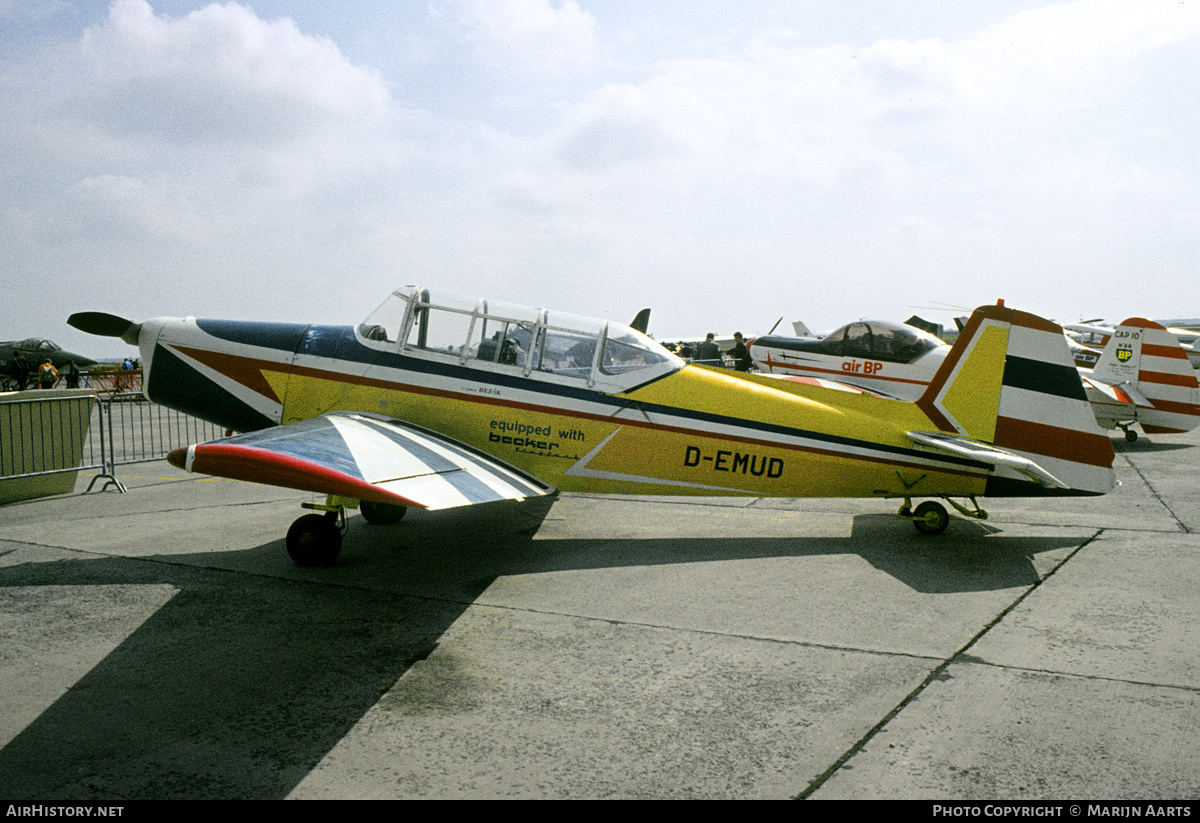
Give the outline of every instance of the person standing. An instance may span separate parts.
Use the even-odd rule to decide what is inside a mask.
[[[734,347],[726,352],[733,358],[735,371],[748,372],[752,364],[752,360],[745,345],[741,332],[735,332],[734,337]]]
[[[721,353],[719,347],[714,340],[715,334],[710,332],[704,341],[698,345],[693,362],[706,365],[721,366]]]
[[[66,369],[66,387],[69,389],[75,389],[79,388],[80,378],[80,373],[78,368],[72,359],[68,359]]]
[[[17,391],[21,391],[25,390],[32,368],[29,362],[22,353],[18,351],[14,356],[13,371],[17,386]]]
[[[59,377],[57,370],[53,365],[50,359],[46,359],[39,369],[38,376],[38,381],[40,389],[52,389],[57,382]]]

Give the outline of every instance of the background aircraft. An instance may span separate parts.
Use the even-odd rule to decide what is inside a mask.
[[[1137,433],[1130,428],[1136,422],[1148,433],[1176,433],[1190,431],[1200,422],[1200,390],[1184,349],[1162,325],[1140,318],[1130,318],[1116,328],[1074,323],[1072,327],[1090,334],[1104,333],[1105,346],[1098,350],[1067,340],[1098,424],[1108,429],[1120,428],[1129,442],[1137,441]],[[910,326],[879,321],[860,321],[846,325],[821,339],[762,337],[749,342],[750,353],[761,371],[801,379],[837,381],[891,397],[914,400],[920,396],[952,348],[935,337]]]
[[[1130,442],[1137,440],[1137,434],[1129,427],[1136,421],[1146,433],[1178,433],[1192,431],[1200,420],[1200,382],[1177,338],[1159,323],[1142,318],[1131,318],[1116,326],[1093,369],[1079,369],[1099,424],[1108,428],[1121,428]]]
[[[941,533],[949,521],[945,507],[930,499],[912,509],[911,498],[1106,494],[1115,484],[1112,443],[1096,426],[1058,325],[999,305],[978,309],[920,400],[907,402],[688,364],[627,325],[404,286],[356,328],[163,317],[138,323],[95,312],[72,315],[71,326],[140,345],[148,398],[245,434],[172,452],[170,462],[192,471],[307,490],[327,496],[325,504],[306,504],[325,513],[302,516],[288,532],[287,550],[299,564],[330,564],[340,549],[345,507],[361,507],[367,521],[396,520],[406,507],[441,508],[575,491],[592,493],[896,498],[904,501],[898,514],[926,532]],[[1038,386],[1022,386],[1022,370],[1032,368],[1046,378]],[[983,510],[954,504],[964,514],[985,518]],[[1020,369],[1007,368],[1019,352]]]
[[[1114,327],[1100,320],[1086,322],[1062,324],[1070,339],[1079,346],[1073,348],[1076,354],[1077,365],[1087,368],[1092,368],[1111,337]],[[1169,334],[1173,336],[1184,352],[1193,368],[1200,368],[1200,351],[1195,346],[1198,336],[1196,331],[1181,327],[1167,327],[1165,323],[1159,323]]]
[[[77,367],[83,369],[98,362],[88,357],[64,350],[52,341],[41,338],[28,338],[20,341],[9,341],[0,343],[0,378],[8,382],[13,376],[13,362],[17,351],[25,355],[32,368],[31,377],[36,377],[38,367],[49,358],[54,366],[61,373],[69,360],[73,360]]]
[[[945,359],[951,347],[927,331],[913,326],[877,320],[864,320],[847,324],[822,337],[760,336],[749,341],[748,346],[751,356],[760,371],[765,373],[844,382],[890,397],[914,401],[920,397]]]

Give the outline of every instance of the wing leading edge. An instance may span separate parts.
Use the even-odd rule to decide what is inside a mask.
[[[311,419],[174,450],[167,458],[172,464],[193,472],[363,500],[429,509],[441,509],[501,500],[515,500],[552,494],[556,489],[517,469],[462,443],[423,428],[383,416],[360,413],[334,413]]]

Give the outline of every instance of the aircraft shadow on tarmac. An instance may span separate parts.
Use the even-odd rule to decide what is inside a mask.
[[[476,508],[451,519],[446,513],[416,514],[401,524],[378,531],[351,528],[339,563],[354,566],[360,563],[394,568],[395,577],[413,582],[424,596],[457,597],[456,585],[463,585],[462,597],[483,589],[498,577],[575,570],[727,561],[754,558],[857,555],[916,591],[928,593],[988,591],[1033,585],[1042,579],[1032,559],[1038,554],[1079,546],[1078,536],[1038,537],[1007,537],[1001,529],[984,522],[954,519],[944,535],[927,537],[890,514],[854,514],[851,536],[845,538],[792,536],[689,537],[532,539],[542,518],[526,511],[526,525],[505,528],[502,514],[494,518]],[[507,538],[479,544],[479,533],[499,535],[508,530]],[[391,531],[396,536],[387,543],[376,538]],[[513,504],[496,504],[496,514]]]
[[[1193,448],[1192,443],[1184,442],[1174,442],[1152,441],[1140,437],[1135,443],[1128,443],[1124,441],[1113,440],[1114,450],[1119,453],[1136,454],[1140,453],[1167,452]]]
[[[1077,539],[985,536],[980,524],[963,523],[938,540],[897,534],[900,523],[888,515],[857,515],[851,538],[534,539],[542,514],[515,519],[501,508],[478,507],[461,515],[412,516],[394,527],[367,527],[354,518],[338,568],[295,570],[279,577],[227,572],[214,552],[194,561],[178,555],[18,564],[0,570],[0,587],[169,585],[178,591],[0,751],[0,796],[31,799],[282,798],[295,788],[416,661],[430,655],[441,636],[500,575],[755,558],[858,554],[874,566],[922,592],[980,591],[1029,585],[1037,581],[1032,555],[1077,545]],[[388,592],[353,582],[391,575],[402,583]],[[269,553],[290,566],[279,540],[237,553]]]

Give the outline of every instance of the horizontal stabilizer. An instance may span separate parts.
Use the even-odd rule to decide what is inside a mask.
[[[1103,402],[1126,406],[1132,409],[1138,405],[1149,407],[1151,402],[1128,383],[1118,384],[1111,384],[1091,378],[1084,374],[1082,378],[1084,386],[1092,403]],[[1134,419],[1131,417],[1119,419]]]
[[[915,442],[956,455],[991,464],[995,467],[1005,467],[1018,472],[1040,485],[1049,488],[1068,489],[1068,485],[1064,483],[1030,459],[987,443],[956,435],[940,432],[923,432],[909,431],[906,435]]]
[[[423,428],[378,415],[351,413],[336,413],[175,450],[167,458],[173,464],[188,471],[370,501],[431,509],[440,509],[501,500],[517,500],[554,493],[554,488],[507,464],[462,443]]]

